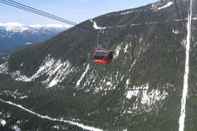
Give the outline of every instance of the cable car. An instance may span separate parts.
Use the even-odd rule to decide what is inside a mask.
[[[96,48],[94,51],[93,56],[95,65],[96,64],[102,64],[100,65],[110,64],[113,58],[113,51],[108,50],[106,49],[100,48]]]

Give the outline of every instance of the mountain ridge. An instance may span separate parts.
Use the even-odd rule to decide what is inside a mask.
[[[55,118],[60,117],[81,122],[91,126],[98,127],[107,131],[167,131],[173,131],[178,130],[178,119],[180,111],[180,101],[183,82],[186,32],[187,14],[187,2],[183,3],[181,16],[174,3],[171,5],[169,0],[151,4],[140,8],[106,14],[84,22],[61,33],[57,36],[40,45],[32,45],[16,52],[11,55],[6,63],[2,64],[3,70],[0,67],[0,72],[7,72],[8,78],[15,82],[9,83],[5,77],[1,83],[2,97],[8,100],[13,100],[42,114],[46,114]],[[197,71],[195,66],[197,62],[196,57],[196,30],[196,20],[193,20],[193,38],[191,56],[192,57],[191,66],[190,94],[188,97],[186,128],[189,131],[195,131],[196,127],[196,119],[191,120],[192,116],[196,116],[195,107],[196,109],[196,93],[195,84]],[[98,27],[105,27],[104,33],[100,33],[99,43],[102,47],[113,50],[115,55],[114,59],[110,65],[95,65],[92,61],[92,52],[97,46],[97,32]],[[20,93],[28,96],[23,100],[19,99]],[[34,121],[38,125],[40,130],[45,129],[39,123]],[[45,124],[49,129],[53,130],[51,124]],[[15,98],[11,94],[17,90]],[[28,119],[19,116],[18,119]],[[98,25],[93,27],[93,22]],[[14,110],[8,108],[11,113]],[[62,129],[62,125],[57,125]],[[67,127],[65,130],[71,131]],[[72,128],[75,131],[79,129]]]
[[[43,42],[53,37],[67,29],[67,27],[63,25],[57,24],[38,25],[25,25],[18,23],[0,23],[0,42],[1,40],[0,49],[0,53],[3,55],[9,54],[9,53],[14,51],[17,48],[19,48],[27,45],[39,43]]]

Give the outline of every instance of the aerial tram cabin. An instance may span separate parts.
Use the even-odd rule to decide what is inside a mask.
[[[95,64],[99,64],[103,65],[110,64],[112,62],[113,56],[113,51],[102,48],[96,48],[94,51],[93,56],[94,62]]]

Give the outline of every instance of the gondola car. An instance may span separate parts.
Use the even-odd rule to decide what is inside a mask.
[[[99,64],[103,65],[110,64],[112,62],[113,56],[113,51],[102,48],[96,48],[94,51],[93,56],[94,62],[95,64]]]

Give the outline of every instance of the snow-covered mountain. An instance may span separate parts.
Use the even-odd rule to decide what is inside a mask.
[[[117,131],[178,131],[178,119],[180,115],[181,100],[185,65],[185,47],[187,36],[187,28],[188,0],[179,0],[176,5],[174,0],[161,0],[161,1],[138,8],[115,12],[100,16],[91,20],[88,20],[62,33],[38,46],[36,45],[22,49],[3,59],[0,65],[0,116],[1,122],[0,129],[9,128],[16,125],[20,126],[21,130],[56,131]],[[197,127],[196,111],[197,105],[197,91],[196,87],[197,75],[197,21],[196,17],[197,11],[197,2],[194,3],[192,22],[192,33],[190,70],[189,89],[189,94],[187,98],[185,131],[196,131]],[[98,37],[97,30],[104,30],[100,35],[99,40],[99,44],[103,47],[114,51],[114,58],[111,64],[107,65],[97,65],[92,62],[92,52],[97,46]]]
[[[14,49],[22,46],[27,45],[34,43],[40,43],[45,41],[53,37],[59,33],[67,29],[69,26],[57,24],[35,25],[26,25],[18,23],[0,23],[0,54],[7,53],[14,50]]]

